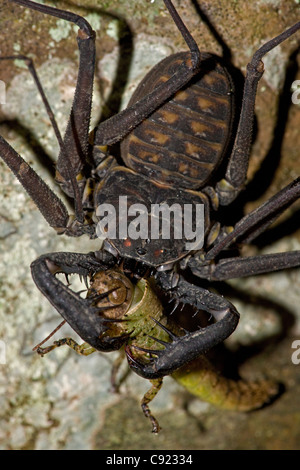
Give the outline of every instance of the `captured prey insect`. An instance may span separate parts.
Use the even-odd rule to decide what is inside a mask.
[[[107,320],[107,335],[112,338],[122,336],[127,338],[125,345],[120,352],[121,356],[117,359],[113,368],[112,382],[115,386],[118,368],[121,364],[120,360],[126,353],[130,367],[134,368],[141,360],[144,364],[144,372],[147,373],[147,364],[152,375],[151,357],[165,355],[172,344],[180,344],[180,340],[187,332],[175,323],[173,317],[165,314],[163,305],[157,294],[153,278],[147,279],[142,278],[133,283],[121,268],[116,267],[102,271],[98,271],[91,277],[86,299],[90,302],[90,308],[95,308],[95,315],[100,314]],[[244,411],[254,410],[271,401],[279,392],[278,384],[270,380],[263,380],[255,382],[236,381],[222,376],[205,355],[201,355],[187,364],[174,371],[171,376],[193,394],[206,401],[220,408],[229,410]],[[162,387],[163,377],[150,379],[152,386],[142,399],[141,404],[144,415],[151,420],[153,432],[157,433],[160,429],[158,421],[152,414],[148,405]],[[42,348],[41,343],[35,348],[39,354],[43,356],[57,347],[67,345],[81,355],[89,355],[97,351],[87,343],[79,344],[69,337],[54,342],[51,346]],[[175,362],[177,352],[171,354]]]
[[[188,376],[187,365],[230,336],[237,326],[240,317],[234,305],[223,297],[199,285],[202,281],[219,281],[299,266],[300,251],[242,258],[238,252],[228,258],[228,250],[236,247],[236,243],[248,243],[263,232],[287,208],[300,197],[300,178],[296,179],[255,210],[244,217],[231,229],[218,222],[223,206],[229,205],[237,198],[245,183],[251,146],[256,90],[264,68],[261,58],[300,29],[299,22],[269,41],[256,51],[247,68],[241,109],[236,134],[234,123],[234,83],[223,61],[213,55],[201,52],[170,0],[163,1],[187,45],[189,52],[180,52],[167,57],[148,73],[133,95],[127,109],[98,125],[89,141],[89,129],[95,61],[95,35],[87,21],[76,14],[27,0],[9,0],[14,3],[78,25],[79,71],[73,104],[64,139],[60,134],[32,64],[27,62],[38,86],[60,144],[60,152],[56,167],[56,180],[66,194],[74,200],[75,215],[70,217],[64,204],[13,148],[1,136],[0,141],[0,155],[22,184],[48,223],[60,234],[77,237],[86,234],[93,238],[97,236],[96,228],[100,220],[97,209],[105,203],[118,210],[119,196],[125,196],[129,209],[133,204],[142,203],[150,216],[152,204],[203,206],[204,210],[204,245],[192,250],[186,248],[187,238],[164,238],[107,237],[104,247],[93,253],[49,253],[38,258],[31,266],[33,278],[37,286],[67,322],[92,349],[108,351],[124,348],[131,369],[154,382],[154,388],[158,388],[164,375],[174,375],[184,381]],[[215,321],[207,326],[193,331],[177,330],[176,325],[166,325],[162,306],[158,307],[158,319],[150,312],[144,299],[138,310],[140,315],[148,319],[139,325],[136,319],[129,326],[123,318],[109,318],[101,303],[105,298],[100,291],[100,307],[94,306],[90,294],[85,300],[57,277],[56,273],[77,274],[92,278],[92,287],[98,273],[122,266],[132,278],[140,277],[136,287],[150,295],[151,277],[157,286],[179,302],[209,313]],[[122,165],[105,147],[121,140]],[[270,387],[260,400],[260,405],[274,395],[274,386]],[[221,163],[227,165],[223,177],[218,180],[216,176]],[[154,393],[153,389],[143,400],[143,407],[148,415],[147,403]],[[152,294],[152,309],[157,302],[156,295]],[[152,416],[153,430],[157,432],[158,426]],[[140,338],[149,335],[150,344]],[[130,303],[127,314],[135,310]],[[196,377],[201,377],[199,368]]]

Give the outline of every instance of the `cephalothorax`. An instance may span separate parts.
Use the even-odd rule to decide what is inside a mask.
[[[237,327],[239,315],[235,307],[222,297],[184,279],[186,269],[195,276],[209,280],[223,280],[300,266],[300,251],[249,257],[229,257],[224,253],[236,243],[248,243],[265,230],[300,195],[300,177],[293,181],[260,207],[243,218],[232,228],[222,227],[218,221],[218,210],[235,200],[245,183],[252,137],[256,89],[263,72],[262,57],[300,29],[300,21],[258,49],[247,67],[242,104],[236,132],[233,137],[234,85],[227,69],[221,60],[210,54],[201,53],[170,0],[164,2],[190,50],[169,56],[151,70],[134,93],[127,109],[97,126],[93,134],[93,147],[89,143],[89,128],[95,60],[94,33],[86,20],[78,15],[27,0],[9,0],[15,3],[75,23],[78,27],[79,69],[75,95],[65,135],[62,139],[45,97],[40,89],[60,145],[60,151],[56,168],[56,179],[64,192],[74,199],[75,216],[69,216],[64,204],[4,139],[0,136],[0,155],[24,186],[46,220],[58,233],[76,237],[86,234],[95,239],[100,216],[96,209],[103,204],[109,204],[118,211],[119,197],[126,196],[127,209],[140,202],[150,215],[151,205],[180,203],[181,206],[204,207],[204,244],[191,251],[186,248],[187,239],[171,236],[177,222],[173,220],[169,239],[145,237],[137,238],[131,236],[107,238],[104,248],[94,253],[55,253],[43,255],[31,264],[32,274],[37,286],[70,325],[91,348],[102,351],[116,350],[128,343],[129,327],[122,329],[120,319],[113,315],[108,319],[90,297],[82,298],[55,276],[59,272],[89,277],[99,272],[122,265],[126,273],[142,278],[154,277],[156,284],[179,302],[210,313],[216,321],[204,328],[172,336],[168,327],[169,341],[160,344],[163,325],[153,320],[158,346],[143,346],[147,361],[141,353],[136,358],[130,348],[125,348],[131,368],[143,377],[159,381],[165,375],[174,373],[229,336]],[[122,165],[106,150],[106,146],[121,141]],[[216,170],[221,162],[227,163],[224,178],[216,180]],[[39,82],[31,63],[27,60],[29,68],[39,86]],[[120,287],[112,289],[112,295],[119,294]],[[126,296],[118,304],[126,305]],[[156,295],[152,297],[153,309],[156,302]]]

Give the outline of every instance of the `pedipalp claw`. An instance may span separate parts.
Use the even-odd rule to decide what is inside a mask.
[[[134,345],[128,346],[128,344],[125,348],[125,352],[127,355],[127,353],[126,348],[128,350],[130,350],[130,353],[129,353],[133,358],[130,348],[133,348],[137,350],[138,351],[144,352],[150,355],[154,355],[159,356],[159,354],[163,351],[161,350],[154,350],[146,348],[141,347]],[[148,359],[151,360],[151,358]],[[154,337],[153,339],[155,339]]]
[[[156,356],[157,351],[152,351],[148,349],[144,348],[142,348],[132,345],[131,346],[127,345],[125,347],[125,354],[126,354],[129,367],[135,371],[139,375],[144,376],[143,372],[145,368],[146,367],[154,360],[153,358],[149,358],[149,360],[145,361],[140,361],[142,360],[136,358],[132,353],[131,348],[133,348],[139,351],[145,352],[149,354],[155,354]]]

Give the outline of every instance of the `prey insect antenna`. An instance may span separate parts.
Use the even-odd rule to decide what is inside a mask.
[[[36,351],[39,348],[53,336],[66,322],[67,321],[63,320],[48,336],[33,348],[32,351]]]

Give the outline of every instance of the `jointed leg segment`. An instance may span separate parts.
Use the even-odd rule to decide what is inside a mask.
[[[204,262],[196,257],[192,258],[189,262],[189,266],[195,275],[210,280],[223,280],[253,275],[295,267],[300,265],[300,252],[298,251],[241,258],[229,258],[210,264],[209,261],[215,260],[222,252],[236,242],[241,242],[248,243],[265,231],[267,227],[277,219],[283,211],[299,198],[300,194],[300,178],[297,178],[267,201],[256,209],[241,219],[235,226],[233,230],[218,243],[217,243],[206,253]]]
[[[252,135],[255,110],[255,103],[257,87],[258,83],[264,72],[264,65],[262,61],[264,55],[294,34],[300,29],[300,21],[282,33],[266,43],[262,47],[257,50],[247,67],[243,96],[241,113],[234,145],[227,168],[225,178],[217,184],[217,190],[221,205],[228,205],[235,199],[243,188],[246,180],[247,174],[250,151],[252,143]]]
[[[63,338],[54,342],[53,344],[47,347],[40,347],[36,349],[37,353],[42,356],[48,353],[58,347],[60,347],[66,345],[70,347],[72,349],[79,354],[86,356],[91,354],[95,352],[96,350],[97,349],[93,348],[87,343],[78,344],[76,341],[69,337],[65,338]]]

